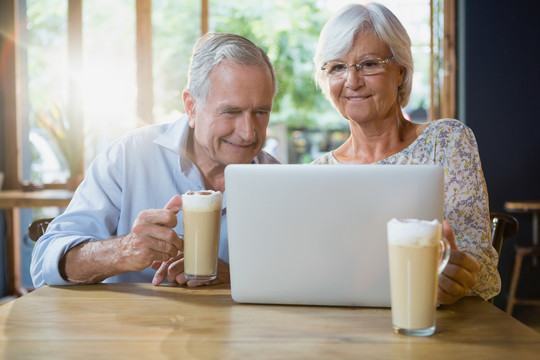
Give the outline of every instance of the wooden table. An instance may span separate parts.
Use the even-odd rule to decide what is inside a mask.
[[[453,305],[440,307],[437,314],[437,331],[433,336],[422,338],[395,334],[392,330],[390,309],[236,304],[231,298],[229,288],[224,285],[191,289],[174,286],[155,287],[150,284],[102,284],[56,287],[43,287],[0,307],[0,358],[79,359],[147,359],[257,359],[262,358],[285,359],[347,359],[537,359],[540,352],[540,334],[480,298],[466,298]]]
[[[0,191],[0,208],[6,211],[7,236],[6,240],[7,246],[7,269],[8,275],[7,280],[7,293],[10,295],[21,295],[27,292],[21,285],[21,276],[20,243],[21,238],[20,227],[20,218],[19,209],[24,208],[47,207],[67,207],[74,193],[66,190],[43,190],[33,191],[7,190],[5,191]]]
[[[509,202],[505,202],[505,210],[516,213],[528,213],[532,215],[532,245],[536,246],[540,245],[540,233],[539,229],[540,219],[540,201],[511,201]]]

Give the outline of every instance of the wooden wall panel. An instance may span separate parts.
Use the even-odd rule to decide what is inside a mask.
[[[153,85],[152,62],[152,21],[151,16],[152,8],[152,4],[151,0],[136,0],[136,37],[137,69],[137,111],[138,121],[140,125],[150,124],[153,123]]]
[[[17,11],[16,0],[10,0],[6,1],[0,1],[0,122],[2,122],[3,133],[0,140],[2,143],[2,152],[5,176],[3,189],[16,189],[20,188],[20,182],[22,177],[21,160],[20,128],[18,118],[18,108],[17,95],[18,91],[17,82],[17,45],[16,41],[17,31]]]

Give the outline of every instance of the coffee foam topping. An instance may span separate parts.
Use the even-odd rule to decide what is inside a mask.
[[[421,246],[434,245],[438,244],[440,238],[442,233],[442,227],[439,221],[435,219],[432,221],[413,219],[406,219],[400,220],[393,218],[387,224],[387,228],[388,242],[392,244],[407,245],[419,245]]]
[[[183,209],[195,211],[199,211],[220,210],[222,207],[222,193],[219,191],[207,190],[195,191],[191,191],[191,190],[182,195],[182,205]]]

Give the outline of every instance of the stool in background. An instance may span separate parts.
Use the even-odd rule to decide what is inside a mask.
[[[516,251],[515,260],[510,287],[506,312],[511,315],[515,305],[519,305],[540,306],[540,300],[534,299],[524,299],[516,298],[516,293],[524,257],[529,256],[533,256],[533,266],[538,266],[537,257],[540,256],[539,232],[540,212],[540,201],[523,201],[519,202],[505,202],[505,209],[510,212],[519,213],[528,213],[532,215],[532,246],[527,247],[519,246],[515,247]]]

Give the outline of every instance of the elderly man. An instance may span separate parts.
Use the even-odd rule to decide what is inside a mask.
[[[68,208],[50,224],[46,233],[37,242],[32,255],[31,274],[35,286],[76,284],[102,282],[150,282],[157,286],[167,278],[169,282],[198,286],[206,282],[185,279],[183,271],[182,241],[176,233],[182,233],[182,221],[177,221],[177,215],[181,207],[181,195],[189,190],[213,189],[224,192],[224,170],[227,165],[235,163],[277,163],[276,159],[261,150],[266,140],[266,130],[277,85],[273,67],[264,51],[248,40],[238,35],[213,33],[203,36],[195,45],[190,66],[188,84],[183,96],[186,114],[175,123],[150,126],[135,130],[110,145],[97,157],[89,168],[86,178],[77,190]],[[224,200],[219,255],[218,276],[212,283],[229,282],[228,251],[225,204]]]

